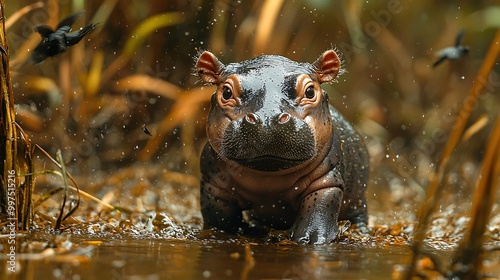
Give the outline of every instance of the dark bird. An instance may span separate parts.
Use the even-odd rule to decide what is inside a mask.
[[[90,24],[77,31],[70,33],[73,24],[84,12],[78,12],[73,14],[72,14],[61,21],[58,25],[55,31],[50,27],[45,25],[39,25],[34,28],[34,31],[38,32],[41,36],[42,40],[34,50],[31,59],[36,65],[49,57],[52,57],[64,52],[70,47],[78,43],[81,39],[95,28],[96,24]]]
[[[148,129],[144,123],[142,126],[142,128],[143,132],[147,135],[152,137],[153,135]]]
[[[445,48],[441,50],[436,54],[440,57],[433,63],[433,67],[435,67],[447,59],[452,60],[457,60],[464,56],[464,55],[468,53],[469,49],[467,46],[465,46],[461,45],[461,42],[465,33],[463,29],[458,33],[455,44],[455,46]]]

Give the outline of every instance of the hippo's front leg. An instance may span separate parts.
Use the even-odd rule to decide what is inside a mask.
[[[204,222],[204,228],[207,229],[215,228],[234,233],[242,226],[242,211],[240,207],[238,207],[237,203],[225,200],[219,197],[214,196],[209,190],[217,189],[217,187],[207,182],[202,181],[201,186],[200,201],[201,211]]]
[[[290,237],[295,241],[299,243],[320,244],[330,243],[334,241],[338,232],[338,218],[342,200],[343,192],[341,188],[337,187],[330,187],[318,190],[308,195],[302,200],[299,215],[292,228]]]

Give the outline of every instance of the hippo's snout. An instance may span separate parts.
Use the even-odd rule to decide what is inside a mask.
[[[226,129],[222,145],[222,152],[224,156],[243,165],[253,169],[265,171],[276,171],[290,168],[310,159],[315,153],[315,140],[312,129],[301,119],[293,116],[286,112],[282,112],[267,117],[263,117],[258,114],[252,113],[247,114],[238,120],[232,122]]]

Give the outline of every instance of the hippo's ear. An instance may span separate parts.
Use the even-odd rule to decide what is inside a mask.
[[[221,79],[220,77],[224,69],[224,65],[219,61],[215,55],[208,51],[205,51],[199,55],[196,64],[196,72],[204,83],[215,84],[220,83]]]
[[[341,62],[338,56],[334,50],[328,50],[321,54],[321,56],[313,63],[314,71],[317,76],[320,83],[332,82],[338,74],[341,66]]]

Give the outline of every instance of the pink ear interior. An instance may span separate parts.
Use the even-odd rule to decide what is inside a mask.
[[[315,61],[314,65],[316,74],[320,83],[330,82],[333,81],[338,74],[340,69],[341,62],[335,51],[331,50],[327,50]]]
[[[224,65],[210,52],[204,51],[198,58],[196,65],[196,69],[197,73],[202,80],[207,83],[214,84],[219,82],[220,75]]]

